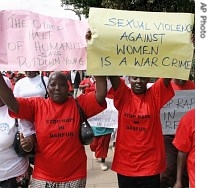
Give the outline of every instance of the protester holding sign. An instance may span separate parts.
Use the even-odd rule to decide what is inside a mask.
[[[128,87],[124,81],[118,76],[109,76],[112,85],[114,101],[114,105],[118,112],[118,129],[116,141],[115,150],[112,166],[113,171],[117,172],[118,182],[119,188],[125,188],[142,187],[147,188],[160,187],[160,173],[164,171],[166,167],[165,153],[160,116],[160,110],[175,94],[170,82],[171,78],[160,78],[149,88],[146,87],[151,78],[145,77],[129,76],[130,87]],[[85,37],[91,39],[92,35],[91,30]]]
[[[176,182],[173,188],[183,188],[182,184],[183,170],[186,163],[187,165],[187,171],[189,176],[190,184],[190,188],[195,188],[195,108],[189,110],[182,118],[178,126],[178,128],[175,137],[173,141],[174,146],[178,149],[177,164],[177,171]]]
[[[177,150],[172,143],[173,140],[175,136],[174,134],[165,134],[164,137],[164,142],[166,153],[166,171],[161,174],[161,188],[165,188],[172,187],[174,184],[176,180],[176,175],[177,157]],[[171,84],[173,88],[175,91],[182,90],[194,90],[195,88],[195,84],[194,82],[190,80],[172,79],[171,82]],[[187,172],[186,167],[185,167],[183,171],[183,175],[182,180],[183,187],[188,187],[189,185],[189,181]]]
[[[78,187],[85,188],[87,173],[87,158],[84,147],[81,143],[79,138],[80,128],[80,116],[74,97],[68,95],[68,85],[66,76],[60,72],[53,72],[49,77],[49,81],[47,87],[49,95],[49,98],[45,99],[40,97],[22,98],[15,98],[12,91],[7,86],[1,74],[0,75],[0,97],[9,109],[9,115],[13,117],[25,119],[34,123],[37,137],[37,149],[35,159],[34,169],[32,177],[31,188],[42,188],[51,186],[56,187]],[[102,111],[106,108],[106,103],[105,99],[107,91],[106,77],[102,76],[96,76],[96,92],[92,92],[86,95],[80,95],[77,99],[87,118],[93,116]]]
[[[174,96],[174,92],[170,82],[171,79],[159,79],[147,90],[147,84],[150,78],[130,76],[129,79],[131,85],[130,89],[118,76],[109,76],[114,90],[114,104],[119,113],[118,120],[118,132],[117,136],[114,156],[112,166],[112,170],[117,172],[119,188],[126,188],[141,187],[148,188],[160,186],[160,173],[164,171],[166,166],[165,161],[165,154],[160,117],[160,109]]]
[[[164,172],[166,167],[166,161],[161,122],[160,113],[162,107],[175,95],[169,78],[176,78],[187,79],[192,65],[193,46],[190,40],[192,32],[194,19],[194,15],[162,13],[105,9],[90,8],[89,17],[89,21],[90,29],[93,34],[88,44],[88,65],[87,70],[88,74],[103,75],[109,75],[114,91],[114,104],[119,113],[118,120],[118,132],[112,168],[118,174],[118,184],[120,188],[135,188],[139,187],[150,188],[155,188],[160,187],[160,173]],[[120,75],[129,75],[131,88],[127,87],[119,78]],[[149,81],[149,77],[163,77],[159,79],[147,90],[147,84]],[[183,26],[187,26],[186,30]],[[98,17],[99,14],[103,16]]]

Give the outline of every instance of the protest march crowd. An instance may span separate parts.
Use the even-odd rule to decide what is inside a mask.
[[[111,170],[116,172],[119,188],[195,188],[195,118],[194,95],[190,105],[186,105],[189,101],[182,100],[187,107],[180,116],[174,129],[175,133],[163,134],[163,129],[161,115],[161,110],[175,98],[179,91],[179,96],[190,90],[195,90],[195,84],[189,69],[192,61],[187,59],[194,53],[189,52],[186,56],[185,61],[178,61],[178,57],[174,57],[173,67],[164,66],[160,77],[145,76],[147,69],[136,66],[135,70],[144,71],[144,75],[132,73],[125,76],[120,76],[113,73],[109,75],[101,74],[100,70],[96,70],[95,74],[87,75],[86,70],[48,71],[27,70],[23,71],[0,71],[0,188],[55,188],[85,188],[87,180],[87,158],[84,145],[81,141],[81,124],[85,121],[104,113],[111,108],[109,102],[111,100],[117,115],[116,119],[112,120],[113,114],[108,114],[108,118],[100,116],[100,121],[97,125],[97,117],[94,125],[90,124],[94,135],[92,142],[88,144],[93,154],[93,158],[100,161],[99,164],[102,171],[109,170],[106,161],[109,145],[113,140],[114,153]],[[189,75],[188,79],[180,79],[180,75],[170,76],[176,74],[169,68],[181,69],[183,75],[188,71]],[[158,48],[158,53],[154,54],[165,59],[171,59],[168,54],[158,54],[161,49],[166,50],[167,46],[162,43]],[[88,30],[85,37],[87,42],[92,40],[95,36],[95,32]],[[104,60],[104,67],[112,65],[111,59],[108,55]],[[119,64],[125,65],[132,54],[128,54]],[[156,63],[152,63],[151,69],[155,67],[155,71],[159,68]],[[111,120],[115,123],[115,127],[108,126]],[[143,65],[147,66],[151,64],[146,59]],[[189,48],[183,47],[189,51],[193,49],[190,43]],[[174,118],[172,113],[168,113],[168,117]],[[168,38],[163,33],[164,41]],[[183,67],[176,67],[178,62]],[[93,55],[87,50],[89,57]],[[118,21],[119,27],[122,22]],[[107,68],[110,72],[114,70]],[[149,56],[144,49],[145,54]],[[18,144],[17,148],[13,147]]]
[[[194,116],[190,116],[191,119],[187,121],[183,120],[186,124],[182,125],[183,129],[178,137],[175,140],[175,135],[166,135],[162,136],[162,132],[160,128],[154,131],[156,135],[159,132],[158,140],[153,140],[155,136],[150,133],[149,137],[145,140],[138,140],[139,136],[132,133],[133,137],[131,141],[126,132],[118,132],[121,131],[120,127],[124,127],[120,122],[117,129],[108,128],[98,127],[92,127],[95,131],[95,140],[90,146],[94,159],[101,158],[100,166],[102,170],[109,170],[105,162],[105,158],[107,157],[108,149],[111,137],[111,134],[115,134],[115,140],[114,144],[115,152],[115,156],[113,161],[112,170],[116,171],[118,176],[119,187],[135,187],[142,182],[143,187],[151,187],[149,184],[153,187],[158,187],[165,188],[174,186],[174,188],[182,187],[189,187],[189,180],[188,176],[190,176],[190,181],[195,181],[194,180],[194,156],[190,148],[194,146],[193,140],[194,142],[194,130],[191,126],[191,132],[187,131],[188,124]],[[17,97],[18,93],[25,93],[27,98],[27,90],[33,91],[34,89],[32,85],[35,83],[38,85],[43,84],[40,77],[39,80],[33,83],[34,78],[40,75],[44,77],[47,87],[50,87],[50,75],[53,71],[49,72],[45,71],[40,72],[38,71],[28,71],[22,72],[2,71],[2,75],[6,78],[8,84]],[[119,152],[128,153],[128,150],[123,151],[123,148],[119,151],[118,147],[126,146],[128,141],[132,143],[136,143],[136,150],[141,147],[146,147],[147,144],[151,145],[150,141],[154,144],[157,151],[150,151],[153,152],[158,152],[162,161],[161,163],[151,163],[152,160],[147,163],[153,166],[146,168],[144,172],[135,167],[136,163],[130,164],[130,160],[132,155],[132,149],[125,162],[123,156],[119,156]],[[68,86],[67,95],[76,98],[80,95],[90,95],[87,93],[95,93],[96,83],[97,83],[95,77],[86,76],[83,71],[62,71],[62,74],[65,78]],[[120,96],[126,97],[125,102],[130,92],[126,94],[127,90],[133,89],[133,92],[140,93],[144,89],[139,85],[143,84],[145,85],[145,89],[157,84],[161,84],[162,80],[135,77],[119,77],[120,79],[116,81],[117,85],[123,87],[115,94],[113,90],[115,85],[109,86],[107,87],[110,98],[116,100],[116,104],[121,105],[124,103]],[[19,176],[15,175],[20,187],[28,186],[29,182],[31,187],[45,187],[42,178],[34,175],[35,181],[29,180],[33,169],[31,169],[30,160],[29,161],[27,170]],[[171,88],[170,98],[174,95],[172,90],[194,90],[195,86],[193,81],[189,80],[172,79],[170,82],[170,78],[168,83]],[[135,130],[139,135],[139,132],[146,132],[148,128],[142,126],[137,128],[136,122],[128,128],[128,125],[126,129]],[[150,159],[153,153],[145,155],[145,160],[143,153],[140,158],[144,161],[139,166],[144,166],[144,162],[146,164],[149,156]],[[83,178],[79,185],[77,181],[71,181],[75,187],[85,186],[85,180]],[[4,97],[2,97],[1,117],[6,113],[4,104]],[[145,177],[149,177],[149,183],[147,179],[143,178],[144,174],[151,173],[156,169],[155,175]],[[181,142],[186,135],[186,142],[188,138],[190,146],[185,146]],[[123,115],[126,121],[131,118],[135,118],[133,113],[129,113],[132,115]],[[141,120],[150,118],[150,114],[145,113],[145,116],[141,115]],[[53,177],[44,182],[49,184],[56,180]],[[125,176],[120,174],[124,174],[123,168],[128,169],[129,174]],[[9,180],[3,181],[1,180],[2,187],[4,187],[4,182],[8,182],[11,183],[10,180],[15,178],[9,178]],[[32,82],[24,84],[24,78],[31,79]],[[41,97],[44,98],[46,93],[44,85],[41,87],[44,91]],[[7,173],[0,178],[9,177],[14,173],[9,172],[7,177]],[[22,130],[27,132],[27,128],[23,122],[23,128]],[[164,140],[160,149],[161,142],[159,140],[163,136]],[[166,155],[164,158],[164,147],[163,143],[165,144]],[[164,160],[168,161],[165,169]],[[6,184],[7,186],[16,187],[12,184]],[[115,78],[110,77],[108,86],[111,80]],[[1,172],[6,169],[0,167]],[[158,119],[159,119],[159,114],[155,113]],[[188,164],[188,168],[186,171],[186,162]],[[16,169],[12,164],[11,169]],[[78,94],[78,90],[82,90],[83,91]],[[8,115],[8,119],[14,119]],[[140,145],[138,147],[136,141],[138,141]],[[165,98],[167,94],[161,95]],[[75,78],[78,72],[79,77]],[[59,187],[62,184],[57,180],[59,183]],[[27,185],[26,185],[22,182],[27,182]],[[34,96],[38,96],[38,94],[34,94]],[[183,160],[181,154],[184,155]],[[43,178],[47,175],[43,174]],[[149,82],[153,80],[154,83]],[[55,72],[53,72],[56,74],[61,75]],[[47,174],[50,178],[51,175]],[[22,158],[17,156],[16,158]],[[34,167],[36,167],[36,162]],[[79,74],[82,73],[82,76]],[[22,126],[21,120],[20,123]],[[143,174],[138,175],[139,173]],[[190,183],[193,185],[193,182]],[[35,73],[33,77],[33,73]],[[13,126],[14,124],[9,126]],[[41,182],[39,178],[41,178]]]

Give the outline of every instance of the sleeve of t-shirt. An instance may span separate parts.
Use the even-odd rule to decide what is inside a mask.
[[[14,118],[24,119],[31,122],[34,122],[34,118],[33,120],[34,114],[34,99],[30,98],[17,98],[19,97],[15,98],[18,100],[19,106],[19,110],[18,114],[14,113],[13,111],[9,110],[9,115]]]
[[[98,104],[96,97],[95,92],[91,92],[85,95],[81,95],[77,98],[80,106],[82,109],[87,119],[101,112],[105,109],[107,108],[107,104],[105,99],[104,102],[101,106],[99,103]]]
[[[79,85],[84,85],[84,80],[82,80]]]
[[[31,135],[35,133],[35,127],[33,123],[29,121],[23,119],[19,119],[19,123],[20,131],[23,133],[24,137],[30,136]]]
[[[90,84],[90,79],[88,78],[83,80],[80,82],[80,85]]]
[[[192,121],[191,119],[187,117],[188,118],[184,117],[186,118],[182,118],[179,123],[175,136],[175,137],[172,143],[173,143],[174,146],[179,150],[183,152],[189,153],[188,152],[190,151],[192,143],[191,145],[191,125]]]
[[[162,78],[159,78],[149,89],[149,90],[153,90],[152,91],[156,101],[160,104],[157,105],[161,108],[175,95],[175,93],[172,87],[171,83],[170,83],[167,88],[164,83]]]
[[[19,97],[20,96],[19,91],[19,90],[22,80],[21,79],[19,80],[18,81],[14,86],[13,93],[15,97]]]

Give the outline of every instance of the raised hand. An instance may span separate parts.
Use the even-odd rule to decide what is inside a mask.
[[[86,40],[90,40],[92,36],[92,32],[89,30],[88,30],[85,36],[86,38]]]

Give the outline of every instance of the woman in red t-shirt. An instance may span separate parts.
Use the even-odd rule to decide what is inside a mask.
[[[163,141],[162,128],[160,118],[160,110],[175,94],[170,82],[171,79],[158,79],[151,87],[147,89],[147,84],[150,78],[130,76],[129,80],[131,88],[130,89],[120,77],[112,76],[109,77],[113,87],[114,105],[118,111],[118,128],[114,156],[112,166],[113,171],[117,172],[118,182],[119,188],[137,188],[141,187],[146,188],[155,188],[160,187],[160,173],[164,171],[166,166],[164,145]]]
[[[83,94],[86,94],[90,92],[95,91],[95,80],[94,76],[92,76],[87,78],[86,78],[80,82],[79,87],[81,89]]]
[[[37,139],[37,143],[35,161],[32,181],[30,187],[33,188],[40,188],[53,185],[53,187],[78,187],[85,188],[87,175],[87,158],[84,147],[81,143],[79,138],[80,130],[80,115],[74,97],[68,95],[69,88],[66,76],[60,72],[52,72],[49,77],[49,81],[47,87],[49,95],[47,99],[41,97],[21,98],[15,98],[11,89],[6,84],[0,72],[0,97],[8,107],[10,116],[17,118],[25,119],[34,123]],[[86,95],[81,95],[77,98],[78,102],[87,118],[91,117],[102,111],[106,108],[106,102],[105,98],[107,93],[107,88],[106,77],[102,76],[95,77],[96,81],[96,90]]]
[[[176,147],[178,151],[177,160],[177,171],[176,182],[173,188],[182,188],[183,169],[184,169],[185,164],[187,163],[187,170],[190,182],[190,188],[195,188],[195,107],[187,112],[186,113],[182,118],[179,123],[173,142],[174,146]]]

